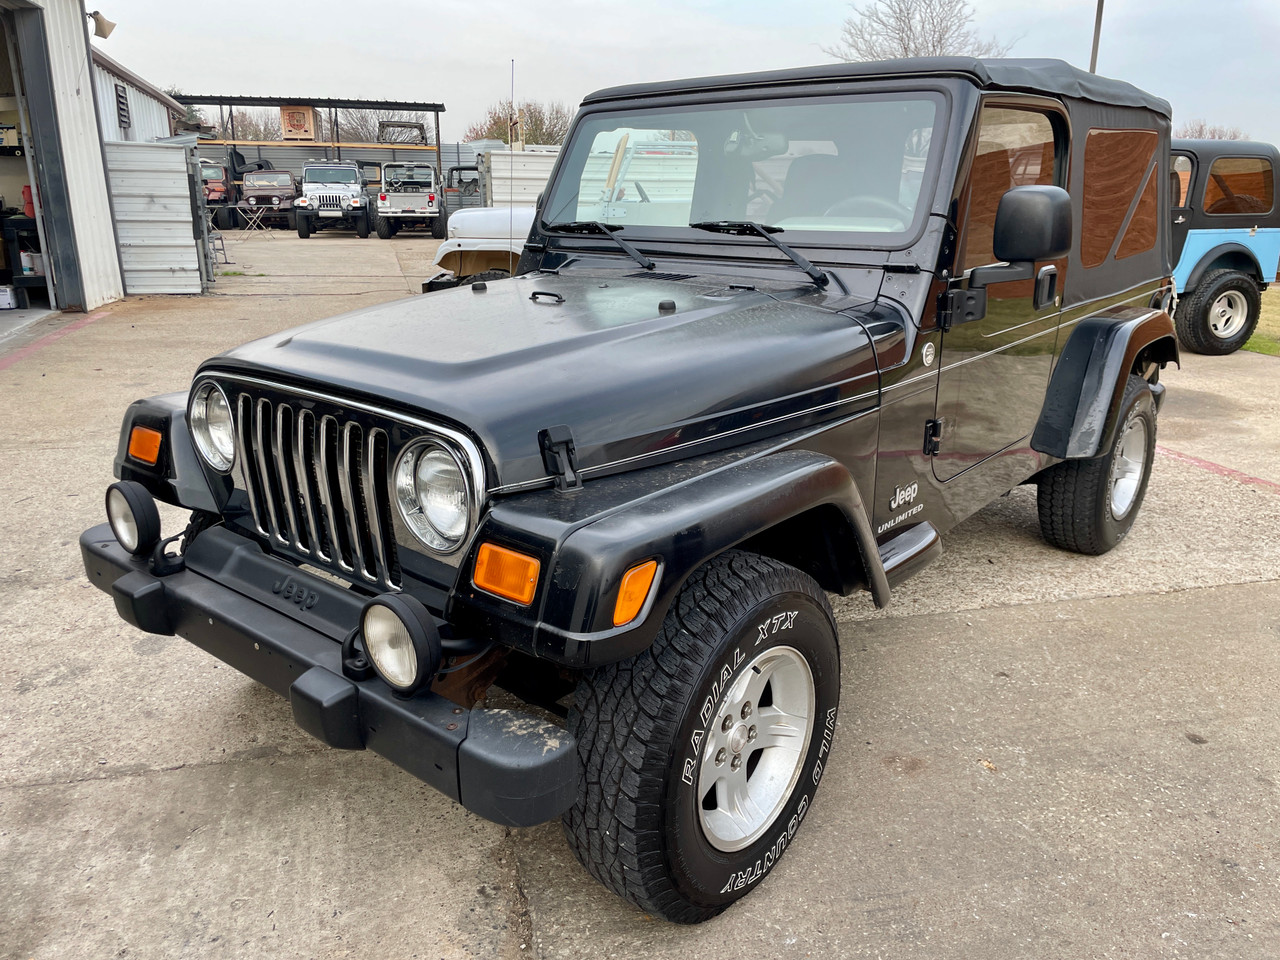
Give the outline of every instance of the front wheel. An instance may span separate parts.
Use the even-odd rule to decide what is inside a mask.
[[[585,774],[578,799],[563,819],[566,836],[579,861],[604,885],[645,910],[676,922],[695,923],[711,918],[757,887],[789,846],[811,806],[830,753],[841,689],[835,620],[824,593],[812,579],[793,567],[753,554],[730,551],[697,570],[678,594],[652,647],[635,658],[591,671],[580,682],[570,720]]]
[[[364,214],[355,219],[355,230],[357,237],[362,239],[367,238],[370,234],[370,226],[368,214]]]
[[[309,217],[304,214],[295,214],[296,224],[296,230],[299,238],[306,239],[311,235],[310,222]]]
[[[1093,459],[1064,461],[1047,469],[1038,480],[1038,514],[1043,538],[1052,545],[1083,554],[1099,555],[1112,549],[1127,535],[1135,520],[1144,498],[1154,457],[1156,434],[1156,412],[1150,385],[1137,375],[1129,375],[1122,404],[1120,424],[1110,450],[1104,456]]]
[[[1231,270],[1215,270],[1206,274],[1192,293],[1181,300],[1175,312],[1175,325],[1179,340],[1193,352],[1212,355],[1225,355],[1235,352],[1250,339],[1259,320],[1261,303],[1257,283],[1250,276]]]

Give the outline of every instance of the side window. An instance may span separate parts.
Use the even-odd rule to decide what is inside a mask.
[[[1175,154],[1172,158],[1172,167],[1170,175],[1170,186],[1171,206],[1175,208],[1184,208],[1187,204],[1192,172],[1192,162],[1189,156]]]
[[[1156,131],[1090,129],[1084,149],[1084,178],[1081,223],[1081,262],[1084,267],[1098,266],[1107,259],[1123,227],[1125,231],[1116,253],[1117,259],[1150,250],[1155,244],[1159,234],[1155,155],[1159,139]]]
[[[1271,162],[1264,157],[1223,157],[1212,162],[1206,184],[1203,206],[1206,213],[1212,215],[1266,213],[1272,209],[1274,196],[1274,174]]]
[[[994,223],[1000,199],[1011,187],[1025,185],[1051,185],[1059,182],[1054,127],[1047,114],[1033,110],[991,106],[983,109],[980,119],[978,150],[971,169],[967,191],[967,216],[960,270],[997,262],[993,252]]]

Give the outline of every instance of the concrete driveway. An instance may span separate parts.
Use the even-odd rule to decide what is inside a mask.
[[[773,957],[1049,958],[1120,957],[1272,958],[1280,954],[1280,529],[1280,359],[1242,353],[1226,358],[1185,357],[1183,371],[1170,370],[1153,481],[1135,531],[1103,559],[1061,554],[1038,539],[1033,490],[1019,489],[956,529],[941,560],[898,591],[889,612],[862,601],[837,601],[843,641],[843,712],[824,786],[790,852],[757,892],[715,921],[690,929],[652,919],[598,887],[573,860],[555,824],[510,831],[474,817],[373,754],[331,752],[294,727],[288,704],[179,639],[143,635],[119,621],[109,598],[84,581],[76,541],[81,530],[100,521],[121,412],[133,398],[186,387],[200,359],[249,338],[417,290],[435,244],[403,236],[389,242],[328,233],[303,241],[281,234],[228,245],[233,264],[209,298],[137,298],[88,316],[50,321],[0,345],[0,503],[0,630],[10,652],[0,663],[0,957],[716,958]]]

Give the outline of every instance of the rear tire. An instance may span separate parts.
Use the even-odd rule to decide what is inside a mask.
[[[1150,385],[1139,376],[1129,375],[1122,403],[1119,427],[1110,449],[1104,456],[1087,460],[1069,460],[1054,465],[1041,474],[1038,481],[1038,513],[1042,535],[1047,542],[1062,549],[1089,555],[1100,555],[1115,547],[1131,529],[1144,499],[1154,455],[1156,436],[1156,412]]]
[[[219,230],[227,230],[234,229],[238,220],[237,215],[237,211],[232,207],[225,205],[218,208],[215,213],[214,219],[215,223]]]
[[[445,239],[447,236],[447,214],[442,207],[440,214],[431,221],[431,236],[435,239]]]
[[[295,211],[288,211],[286,214],[286,228],[289,230],[296,230],[297,224],[297,217]]]
[[[584,776],[578,799],[562,819],[568,843],[587,870],[609,889],[647,911],[675,922],[697,923],[715,916],[756,887],[780,858],[809,810],[830,751],[840,693],[839,656],[834,618],[824,593],[809,576],[776,560],[732,550],[695,571],[677,596],[651,648],[632,659],[590,670],[580,682],[568,723],[577,740]]]
[[[374,220],[375,232],[380,239],[389,239],[393,237],[395,233],[394,225],[390,219],[378,215],[374,215]]]
[[[1215,270],[1206,274],[1194,290],[1180,301],[1175,312],[1175,325],[1178,338],[1187,349],[1200,354],[1225,355],[1235,352],[1247,342],[1255,330],[1260,314],[1260,294],[1256,282],[1248,275],[1232,270]]]
[[[296,230],[299,238],[306,239],[311,235],[310,220],[308,216],[304,215],[296,215]]]

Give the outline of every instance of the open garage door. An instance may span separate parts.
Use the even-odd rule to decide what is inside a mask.
[[[195,222],[188,170],[188,149],[180,144],[107,142],[104,146],[126,293],[197,294],[204,292],[199,250],[196,238],[200,225]]]

